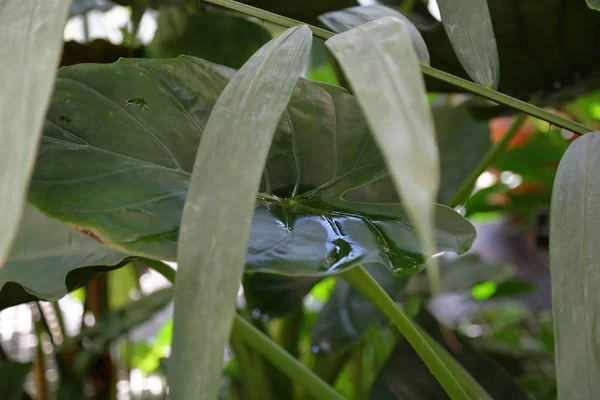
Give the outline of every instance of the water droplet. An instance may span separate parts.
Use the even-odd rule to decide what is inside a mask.
[[[59,121],[62,122],[70,123],[71,121],[72,120],[68,117],[64,115],[60,115],[59,117]]]
[[[268,322],[271,318],[268,314],[264,313],[263,313],[260,318],[262,322]]]
[[[321,350],[319,346],[315,344],[316,345],[312,345],[311,350],[312,353],[314,354],[318,354]]]
[[[129,99],[126,101],[126,105],[135,105],[139,106],[142,110],[143,111],[149,111],[150,109],[148,104],[146,100],[142,97],[136,97]]]
[[[251,317],[254,319],[260,319],[261,317],[261,311],[259,309],[255,308],[251,310]]]

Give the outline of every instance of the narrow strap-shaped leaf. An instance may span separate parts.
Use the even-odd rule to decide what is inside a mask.
[[[9,0],[0,2],[0,74],[0,227],[0,269],[5,262],[17,230],[26,199],[28,183],[34,163],[46,109],[48,104],[62,47],[62,34],[70,4],[70,0]]]
[[[493,88],[498,88],[500,76],[498,51],[487,0],[437,0],[444,27],[461,64],[474,81],[482,85]]]
[[[326,27],[337,33],[340,33],[368,22],[387,16],[398,18],[406,24],[409,33],[418,58],[425,64],[430,65],[430,56],[425,42],[421,34],[411,21],[398,11],[380,4],[372,4],[374,5],[353,7],[342,10],[327,13],[320,16],[319,19]]]
[[[290,29],[261,48],[237,73],[220,96],[207,123],[196,159],[184,210],[179,238],[178,255],[179,271],[175,286],[175,307],[172,357],[169,370],[170,398],[176,400],[199,399],[212,399],[217,397],[224,349],[235,313],[235,301],[244,268],[250,226],[259,185],[274,132],[291,96],[308,57],[312,35],[306,25]]]
[[[600,133],[595,132],[586,135],[575,141],[569,148],[560,162],[553,189],[550,219],[550,260],[555,333],[558,398],[572,400],[597,398],[600,392],[600,249],[598,242],[600,235],[600,214],[599,210],[600,188]]]
[[[600,10],[600,0],[586,0],[589,7],[594,10]]]
[[[439,187],[439,156],[435,137],[433,120],[427,101],[422,74],[405,24],[394,17],[384,17],[335,36],[325,42],[337,60],[350,83],[389,168],[393,181],[408,214],[415,226],[426,254],[431,255],[435,252],[434,233],[434,205]]]

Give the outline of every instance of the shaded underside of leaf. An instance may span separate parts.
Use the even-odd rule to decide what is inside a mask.
[[[377,4],[366,6],[353,7],[343,10],[330,12],[320,16],[319,19],[326,27],[336,33],[340,33],[363,24],[386,16],[398,18],[405,23],[409,33],[418,58],[429,66],[430,59],[429,52],[421,34],[409,19],[399,12],[389,7]]]
[[[259,25],[242,18],[229,15],[213,14],[191,14],[173,6],[161,7],[158,25],[153,41],[146,48],[145,53],[148,58],[172,58],[182,55],[196,56],[208,61],[234,68],[240,68],[254,52],[271,39],[271,34],[265,29]]]
[[[180,57],[172,60],[124,60],[108,65],[89,64],[63,68],[59,74],[31,186],[30,201],[49,216],[94,232],[106,244],[124,253],[162,260],[175,260],[181,215],[197,147],[214,103],[236,71],[191,57]],[[413,272],[421,268],[424,260],[421,247],[402,207],[397,204],[364,204],[371,199],[359,196],[347,201],[340,200],[347,191],[386,176],[387,170],[355,99],[342,88],[300,79],[280,122],[269,152],[253,222],[247,262],[249,270],[276,272],[291,275],[331,274],[368,260],[381,262],[399,271]],[[452,209],[436,205],[436,241],[440,250],[467,251],[475,237],[474,227]]]
[[[32,207],[27,207],[17,236],[6,264],[0,271],[0,309],[35,300],[58,300],[71,291],[85,284],[99,272],[120,267],[127,262],[127,256],[117,252],[100,243],[88,234],[78,232],[64,224],[46,217]]]
[[[52,88],[62,46],[62,34],[69,7],[69,0],[24,0],[20,1],[3,1],[0,5],[0,40],[3,44],[0,48],[0,94],[0,158],[0,224],[2,228],[0,232],[0,269],[5,262],[16,233],[25,203],[27,189],[31,172],[33,168],[44,117]]]
[[[444,27],[452,45],[462,65],[475,82],[488,87],[497,88],[499,81],[499,57],[490,14],[486,0],[439,0],[438,4]]]
[[[338,61],[344,73],[348,79],[366,116],[374,136],[390,169],[390,174],[408,215],[415,226],[426,254],[435,254],[434,221],[434,204],[439,187],[439,159],[433,120],[428,106],[422,75],[405,24],[394,17],[384,17],[337,35],[326,41],[326,45]]]
[[[169,371],[170,397],[174,399],[215,398],[218,393],[225,344],[229,335],[235,311],[235,301],[244,270],[248,241],[256,197],[274,133],[309,56],[312,36],[309,27],[301,26],[288,30],[255,53],[233,78],[219,97],[211,113],[198,151],[183,214],[178,250],[178,275],[176,280],[175,307],[173,333],[173,350]]]
[[[550,263],[555,334],[558,398],[587,399],[594,398],[600,391],[600,345],[599,340],[600,302],[597,294],[600,289],[600,249],[597,244],[598,236],[600,232],[600,216],[597,205],[600,194],[600,133],[594,132],[583,136],[571,144],[560,163],[553,188],[550,217]]]

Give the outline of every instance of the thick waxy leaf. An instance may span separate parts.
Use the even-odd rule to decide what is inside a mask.
[[[256,52],[233,78],[219,97],[208,120],[195,162],[183,214],[178,250],[178,274],[175,284],[176,289],[173,334],[173,351],[169,369],[170,399],[215,398],[218,393],[224,349],[236,311],[235,304],[245,265],[245,259],[256,198],[274,133],[308,59],[312,37],[310,30],[306,25],[289,29]]]
[[[32,365],[31,363],[23,364],[11,361],[0,361],[0,391],[3,400],[22,400],[30,397],[24,397],[25,392],[24,389],[24,384],[28,374],[31,369]]]
[[[401,339],[396,346],[392,354],[373,385],[369,398],[373,400],[406,400],[419,399],[428,400],[449,399],[443,389],[431,374],[424,363],[406,340]],[[510,377],[507,373],[492,361],[472,347],[465,339],[458,337],[460,351],[455,351],[445,343],[444,338],[437,323],[432,316],[422,311],[417,320],[432,336],[438,342],[481,384],[493,399],[512,399],[525,400],[529,398]]]
[[[439,160],[433,121],[427,101],[423,80],[406,26],[403,22],[392,17],[384,17],[337,35],[326,41],[326,45],[338,61],[344,73],[349,80],[379,146],[390,169],[392,179],[410,218],[414,223],[425,253],[431,255],[435,253],[434,219],[435,211],[434,204],[439,188]]]
[[[514,274],[514,269],[509,264],[493,264],[485,263],[477,254],[470,254],[453,260],[440,259],[439,264],[441,279],[441,287],[443,292],[447,292],[470,289],[474,285],[486,281],[497,283],[502,283],[511,278]],[[430,294],[430,286],[426,275],[421,274],[411,278],[406,290],[410,294]]]
[[[62,36],[70,2],[69,0],[22,0],[18,1],[1,1],[0,6],[0,66],[0,162],[0,250],[0,269],[5,262],[17,231],[24,206],[31,172],[33,168],[44,117],[53,85],[62,46]]]
[[[386,319],[368,299],[366,299],[357,292],[345,281],[340,279],[336,283],[336,287],[329,300],[319,315],[312,329],[312,337],[313,351],[330,356],[345,350],[358,341],[372,325]],[[377,264],[366,264],[366,268],[390,296],[395,297],[402,292],[408,282],[408,278],[392,276],[385,268]]]
[[[212,14],[190,14],[176,7],[162,7],[158,21],[158,26],[153,40],[146,49],[146,56],[150,58],[173,58],[183,54],[199,57],[205,60],[235,68],[241,67],[255,51],[271,39],[271,34],[262,27],[245,19],[228,15]]]
[[[455,51],[462,65],[475,82],[495,89],[499,83],[499,57],[490,14],[486,0],[437,0],[444,27]]]
[[[69,292],[81,286],[94,277],[97,272],[109,270],[125,264],[126,256],[107,247],[88,235],[79,232],[59,222],[46,217],[32,207],[28,207],[21,222],[20,229],[6,264],[0,271],[0,309],[29,301],[40,300],[58,300]]]
[[[600,10],[600,1],[598,0],[586,0],[589,7],[594,10]]]
[[[30,201],[50,215],[74,225],[91,230],[107,244],[128,254],[136,254],[159,260],[175,260],[178,233],[183,205],[197,146],[215,101],[235,71],[190,57],[180,57],[174,60],[122,60],[112,65],[81,65],[61,69],[50,110],[31,188]],[[366,261],[382,261],[391,268],[413,272],[422,268],[424,260],[418,240],[400,205],[358,203],[339,200],[343,193],[387,174],[384,163],[354,98],[341,88],[301,79],[279,125],[272,144],[254,217],[247,261],[248,270],[270,271],[293,275],[309,275],[334,273]],[[462,252],[467,251],[475,237],[475,229],[453,209],[436,206],[436,240],[439,250]],[[371,201],[360,196],[357,201]]]
[[[600,213],[598,213],[597,200],[600,195],[600,133],[594,132],[585,135],[572,143],[560,163],[553,188],[550,217],[550,262],[555,335],[558,397],[566,399],[585,399],[594,398],[600,391],[600,344],[598,339],[600,314],[600,248],[597,243],[600,232]]]
[[[387,16],[398,18],[405,23],[417,55],[422,62],[429,64],[430,59],[428,50],[423,38],[418,30],[409,19],[399,12],[391,8],[378,4],[362,7],[354,7],[343,10],[327,13],[319,17],[319,20],[329,29],[336,33],[340,33],[356,27],[365,23]]]

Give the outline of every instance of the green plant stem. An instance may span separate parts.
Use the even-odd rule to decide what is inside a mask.
[[[344,400],[343,396],[337,392],[320,378],[311,371],[299,361],[286,352],[272,340],[262,333],[249,322],[237,314],[234,318],[232,330],[232,336],[236,336],[240,338],[257,352],[264,356],[269,361],[289,377],[303,386],[307,393],[317,400]],[[174,283],[176,274],[175,270],[162,262],[149,260],[145,260],[146,264],[162,275],[172,283]]]
[[[414,324],[379,285],[371,275],[361,266],[356,266],[342,275],[354,289],[358,291],[372,301],[383,313],[389,317],[415,350],[452,400],[463,399],[468,400],[470,397],[435,351]]]
[[[578,134],[583,134],[594,131],[593,129],[579,123],[569,120],[538,107],[494,90],[469,81],[455,76],[422,63],[420,63],[421,70],[424,74],[485,98],[512,108],[550,123],[557,126]],[[326,40],[336,34],[333,32],[273,13],[232,0],[201,0],[204,2],[212,4],[277,24],[284,27],[291,27],[301,25],[307,25],[316,37]]]
[[[510,141],[517,133],[525,121],[527,117],[525,114],[521,114],[512,124],[509,130],[499,142],[485,155],[484,159],[480,162],[476,168],[472,170],[469,176],[464,181],[449,203],[449,206],[453,208],[467,201],[471,194],[474,186],[478,178],[506,149]]]
[[[316,399],[328,400],[335,399],[343,400],[343,396],[337,392],[304,366],[302,363],[284,351],[273,341],[254,328],[251,323],[240,317],[236,316],[234,320],[232,333],[239,335],[248,345],[261,354],[288,376],[302,385],[310,396]]]
[[[242,375],[246,382],[245,388],[248,388],[248,398],[251,400],[260,400],[264,398],[261,394],[261,388],[257,383],[261,381],[261,377],[257,376],[252,360],[252,358],[241,337],[232,333],[231,338],[231,345],[238,361]]]

